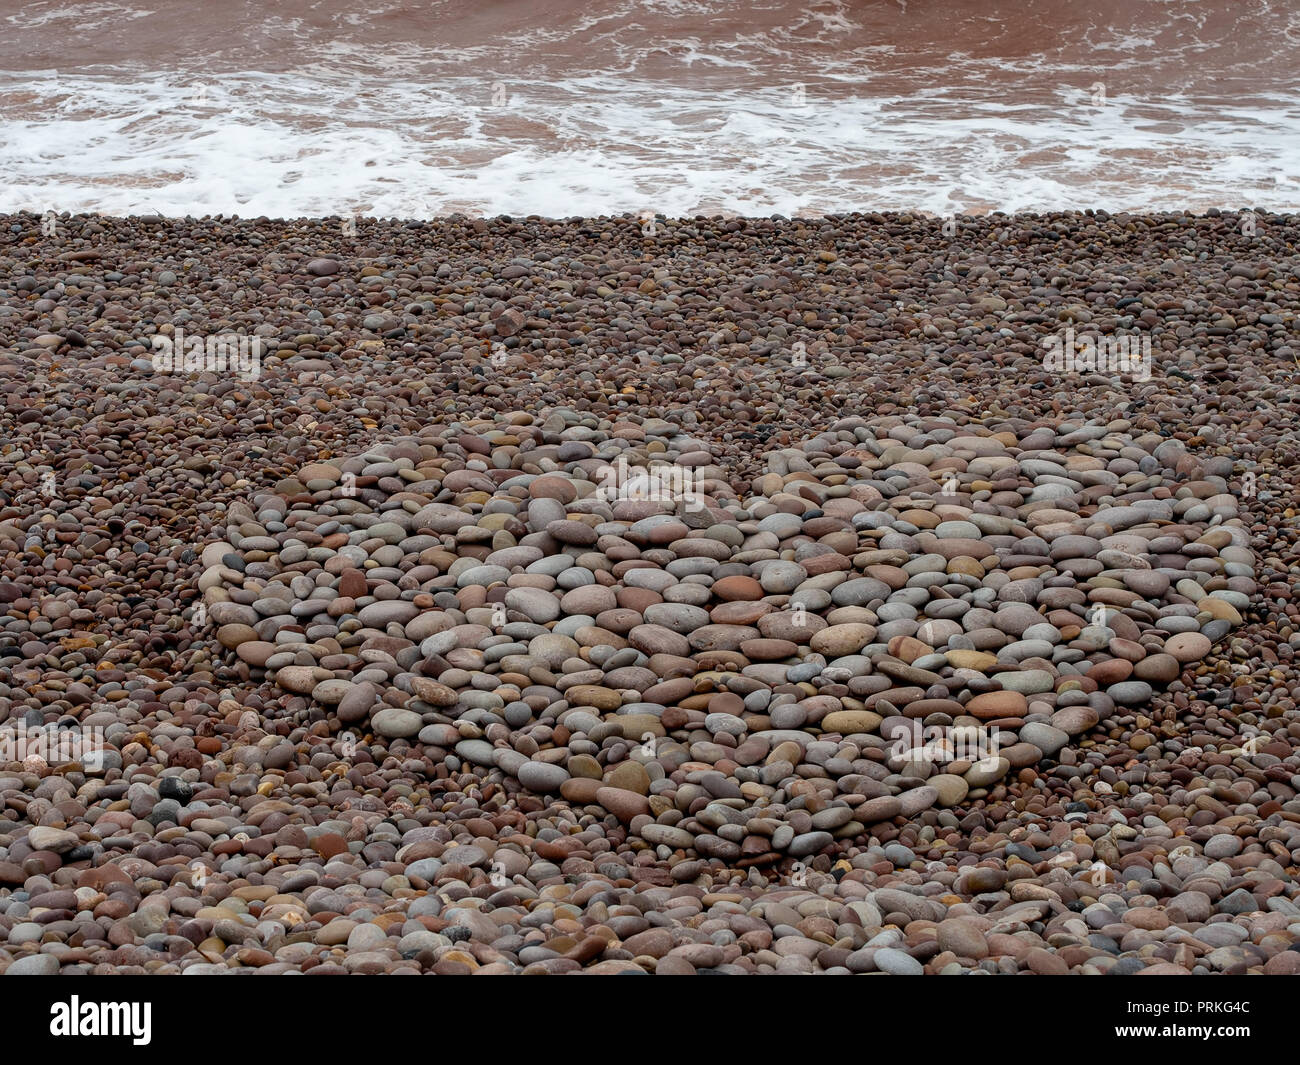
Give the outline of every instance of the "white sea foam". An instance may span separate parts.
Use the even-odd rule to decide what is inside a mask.
[[[810,214],[879,209],[916,209],[938,214],[1095,208],[1138,210],[1243,206],[1286,211],[1300,205],[1300,111],[1295,105],[1296,69],[1210,92],[1193,77],[1171,80],[1167,41],[1159,85],[1149,75],[1159,25],[1133,33],[1088,24],[1069,39],[1008,64],[963,39],[912,64],[904,47],[915,21],[888,38],[863,33],[854,6],[827,2],[721,36],[707,31],[728,9],[722,0],[621,1],[576,9],[569,23],[502,29],[491,40],[450,48],[400,39],[389,43],[382,62],[345,32],[297,49],[293,18],[281,17],[267,34],[287,41],[282,73],[241,72],[233,44],[210,63],[188,63],[184,73],[131,65],[0,73],[0,209],[186,214],[430,216],[455,212],[557,216],[632,213]],[[36,3],[25,22],[58,32],[74,8]],[[86,8],[94,18],[137,17],[150,10],[102,2]],[[1201,18],[1199,6],[1182,4],[1172,16],[1174,28]],[[1203,42],[1190,39],[1177,60],[1192,71]],[[1006,36],[1016,28],[1005,19],[989,17],[990,32]],[[372,24],[401,11],[381,3],[370,16]],[[546,65],[563,44],[568,58]],[[575,70],[574,51],[591,59]]]

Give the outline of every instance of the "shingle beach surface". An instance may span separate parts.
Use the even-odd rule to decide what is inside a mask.
[[[1300,754],[1297,505],[1300,219],[1262,214],[1246,236],[1234,216],[1070,214],[939,221],[901,214],[789,219],[360,220],[353,238],[334,220],[62,218],[52,238],[35,215],[0,216],[0,970],[23,971],[619,972],[1300,972]]]

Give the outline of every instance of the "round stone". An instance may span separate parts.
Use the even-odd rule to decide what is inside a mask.
[[[1204,659],[1209,653],[1212,645],[1209,639],[1199,632],[1184,632],[1173,635],[1166,641],[1164,651],[1183,664],[1197,662]]]
[[[570,778],[570,774],[563,766],[546,762],[528,761],[520,766],[517,773],[520,783],[536,794],[558,793],[562,785]]]
[[[422,720],[420,715],[403,708],[388,707],[372,715],[370,724],[378,734],[390,738],[408,738],[414,736],[420,731]]]

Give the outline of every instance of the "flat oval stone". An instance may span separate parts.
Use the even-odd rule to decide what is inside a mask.
[[[371,724],[375,731],[381,735],[390,738],[402,738],[414,736],[420,731],[422,720],[420,715],[404,708],[388,707],[372,715]]]
[[[1165,643],[1165,652],[1173,657],[1180,663],[1186,664],[1199,661],[1208,656],[1212,646],[1210,640],[1199,632],[1182,632],[1171,636]]]
[[[1099,715],[1097,710],[1088,704],[1080,704],[1065,707],[1055,712],[1050,719],[1051,726],[1071,736],[1078,735],[1094,727],[1099,722]]]
[[[564,766],[545,762],[529,761],[520,766],[516,774],[521,784],[537,794],[558,793],[563,784],[571,778]]]
[[[974,696],[965,706],[966,712],[975,717],[986,720],[1007,717],[1023,717],[1027,713],[1028,705],[1025,695],[1015,691],[996,691]]]
[[[402,600],[391,600],[371,604],[358,611],[358,618],[362,624],[368,627],[382,628],[391,623],[404,624],[415,618],[421,611],[413,603]]]
[[[1119,705],[1138,705],[1148,703],[1153,693],[1151,685],[1142,680],[1126,681],[1112,685],[1106,689],[1106,694]]]

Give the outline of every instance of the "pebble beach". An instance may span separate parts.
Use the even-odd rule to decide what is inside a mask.
[[[807,218],[451,216],[430,221],[0,214],[0,972],[19,973],[857,974],[1300,974],[1300,525],[1299,216],[1214,210],[1201,214],[1076,212],[958,217],[862,213]],[[1144,361],[1045,357],[1068,336],[1140,338]],[[244,338],[237,344],[180,358],[186,336]]]

